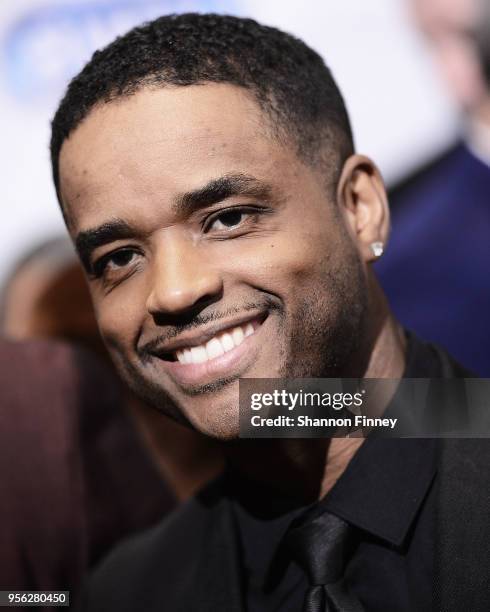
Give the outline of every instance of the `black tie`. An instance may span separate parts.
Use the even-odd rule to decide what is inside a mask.
[[[359,601],[347,591],[343,579],[343,574],[348,557],[351,551],[352,539],[352,530],[346,522],[332,514],[325,512],[319,516],[306,522],[303,518],[299,524],[294,522],[286,534],[285,543],[291,552],[293,558],[305,572],[309,580],[310,585],[306,594],[303,606],[303,612],[362,612],[363,608]]]

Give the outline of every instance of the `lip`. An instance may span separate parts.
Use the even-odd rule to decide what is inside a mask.
[[[219,378],[233,377],[238,372],[243,369],[244,362],[248,361],[252,362],[259,347],[254,347],[258,337],[267,318],[267,315],[242,318],[218,327],[209,335],[207,331],[202,337],[207,341],[220,332],[251,322],[257,322],[258,326],[252,335],[246,337],[242,343],[238,346],[220,356],[203,363],[193,364],[184,364],[177,361],[167,361],[154,354],[171,378],[179,385],[192,385],[209,383]],[[183,341],[174,345],[180,347],[189,347],[188,340],[184,345]],[[250,355],[252,350],[255,355]]]

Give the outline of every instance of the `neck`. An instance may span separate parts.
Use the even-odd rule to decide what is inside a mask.
[[[350,438],[310,439],[239,440],[229,445],[226,451],[230,464],[253,480],[277,490],[297,500],[299,504],[310,503],[323,497],[332,487],[345,470],[348,464],[365,439],[359,436]],[[405,340],[403,332],[389,311],[386,300],[374,277],[371,278],[370,329],[365,349],[369,352],[358,362],[366,364],[361,372],[353,373],[354,377],[385,378],[401,378],[405,367]],[[376,317],[371,314],[378,313]]]

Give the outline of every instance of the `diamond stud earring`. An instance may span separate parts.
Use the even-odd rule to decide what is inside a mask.
[[[379,258],[383,254],[384,248],[384,247],[383,243],[379,241],[374,241],[376,242],[372,242],[370,246],[373,253],[375,257]]]

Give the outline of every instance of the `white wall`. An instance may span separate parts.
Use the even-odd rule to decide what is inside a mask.
[[[323,55],[333,71],[344,93],[352,118],[358,150],[373,156],[388,181],[394,180],[449,142],[456,128],[455,112],[447,101],[421,41],[409,26],[404,0],[231,0],[60,0],[3,0],[0,4],[0,204],[1,210],[0,283],[14,262],[30,245],[63,229],[51,182],[48,149],[50,119],[69,77],[79,69],[94,50],[137,23],[160,14],[185,10],[214,10],[251,16],[265,23],[278,26],[301,37]]]

